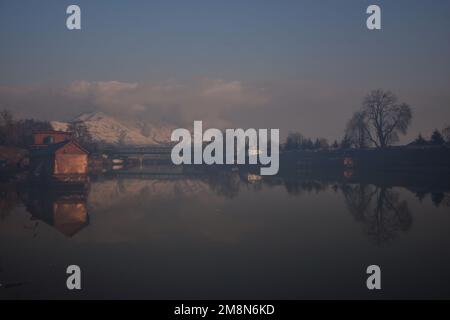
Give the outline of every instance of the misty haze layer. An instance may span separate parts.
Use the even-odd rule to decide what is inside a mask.
[[[381,88],[392,91],[413,107],[414,117],[408,135],[401,140],[408,141],[420,132],[428,136],[434,128],[441,128],[450,123],[450,65],[447,60],[450,55],[450,1],[378,1],[383,11],[383,29],[378,32],[370,32],[365,27],[367,1],[299,1],[286,3],[251,1],[243,3],[239,1],[216,2],[204,1],[169,3],[164,2],[78,1],[82,11],[83,26],[81,31],[71,32],[64,27],[66,2],[0,1],[0,108],[11,109],[17,118],[28,117],[50,120],[68,121],[85,112],[101,111],[124,120],[138,120],[186,127],[194,120],[201,120],[209,127],[280,128],[282,138],[290,131],[299,131],[308,136],[322,136],[331,140],[342,137],[346,121],[359,106],[364,96],[374,89]]]

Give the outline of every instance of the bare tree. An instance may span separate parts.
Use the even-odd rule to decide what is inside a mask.
[[[41,121],[32,119],[25,119],[19,120],[14,122],[16,140],[15,141],[15,146],[22,147],[26,148],[34,143],[34,137],[33,132],[39,130],[51,130],[52,128],[49,122],[45,121]]]
[[[121,130],[120,134],[119,134],[117,143],[122,146],[126,144],[127,134],[128,133],[124,130]]]
[[[0,145],[5,145],[26,148],[34,143],[33,132],[37,130],[50,130],[51,126],[49,122],[36,120],[32,119],[25,119],[15,120],[11,112],[7,110],[2,110],[4,111],[0,111]]]
[[[446,126],[442,131],[442,134],[444,138],[447,143],[450,143],[450,126]]]
[[[0,123],[1,125],[5,125],[12,124],[13,120],[13,118],[12,114],[9,110],[3,109],[5,110],[0,111]]]
[[[350,145],[356,148],[365,148],[371,146],[371,141],[367,132],[367,125],[364,112],[358,111],[353,114],[352,118],[348,121],[345,132],[345,135],[348,139]]]
[[[69,131],[72,132],[74,138],[83,145],[88,145],[92,143],[93,143],[93,139],[86,125],[83,121],[78,121],[70,123],[69,127]]]
[[[289,133],[289,134],[286,140],[286,144],[285,146],[286,150],[295,150],[300,149],[302,145],[304,142],[304,138],[301,133],[296,132],[292,132],[294,133]]]
[[[431,144],[436,145],[443,145],[445,142],[444,138],[440,132],[438,131],[440,130],[435,129],[432,134],[430,140]]]
[[[418,136],[412,143],[413,145],[418,146],[423,146],[427,144],[428,143],[422,135],[420,132]]]
[[[363,99],[362,112],[364,116],[366,132],[370,140],[378,147],[384,148],[398,140],[398,133],[405,134],[411,122],[412,116],[412,112],[410,106],[405,103],[398,103],[398,99],[392,92],[379,89],[373,91]]]
[[[140,129],[142,135],[146,137],[149,137],[151,133],[151,127],[145,122],[140,122],[139,121],[138,126]]]
[[[338,149],[339,148],[339,144],[337,140],[334,140],[333,144],[331,146],[332,149]]]
[[[352,144],[352,140],[346,133],[339,144],[339,148],[344,149],[346,149],[351,148]]]
[[[0,111],[0,144],[9,145],[14,144],[15,137],[15,133],[14,122],[12,114],[10,111],[5,109],[5,110]]]
[[[314,149],[318,150],[323,149],[327,149],[329,148],[329,144],[327,139],[323,138],[316,138],[315,142],[314,143]]]

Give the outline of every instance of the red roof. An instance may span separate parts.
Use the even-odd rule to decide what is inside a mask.
[[[31,151],[32,155],[40,156],[53,154],[62,147],[70,143],[74,144],[74,145],[82,151],[87,154],[89,154],[90,153],[77,142],[74,140],[66,140],[61,142],[53,144],[47,145],[37,145],[31,146],[35,148],[32,148]]]
[[[38,130],[31,132],[34,134],[40,134],[38,133],[47,134],[59,134],[72,135],[72,132],[63,131],[49,130]]]

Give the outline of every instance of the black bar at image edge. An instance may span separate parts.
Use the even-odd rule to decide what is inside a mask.
[[[365,310],[366,315],[381,317],[386,315],[386,311],[390,315],[397,314],[403,316],[420,312],[430,316],[434,313],[446,312],[450,305],[450,300],[310,300],[290,300],[286,301],[252,300],[245,301],[217,300],[123,300],[116,301],[106,300],[2,300],[0,306],[4,311],[10,308],[16,315],[27,314],[34,315],[40,311],[46,311],[58,305],[69,310],[72,317],[86,316],[86,310],[92,310],[110,313],[116,316],[130,316],[130,312],[143,312],[148,319],[291,319],[303,317],[310,313],[316,316],[327,316],[348,315],[359,310]]]

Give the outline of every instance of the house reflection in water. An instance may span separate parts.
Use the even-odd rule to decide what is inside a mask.
[[[43,221],[56,229],[66,236],[71,238],[89,224],[89,217],[87,209],[87,196],[84,192],[76,193],[60,193],[56,194],[40,193],[34,193],[32,192],[26,203],[27,209],[31,214],[33,219],[37,219]]]

